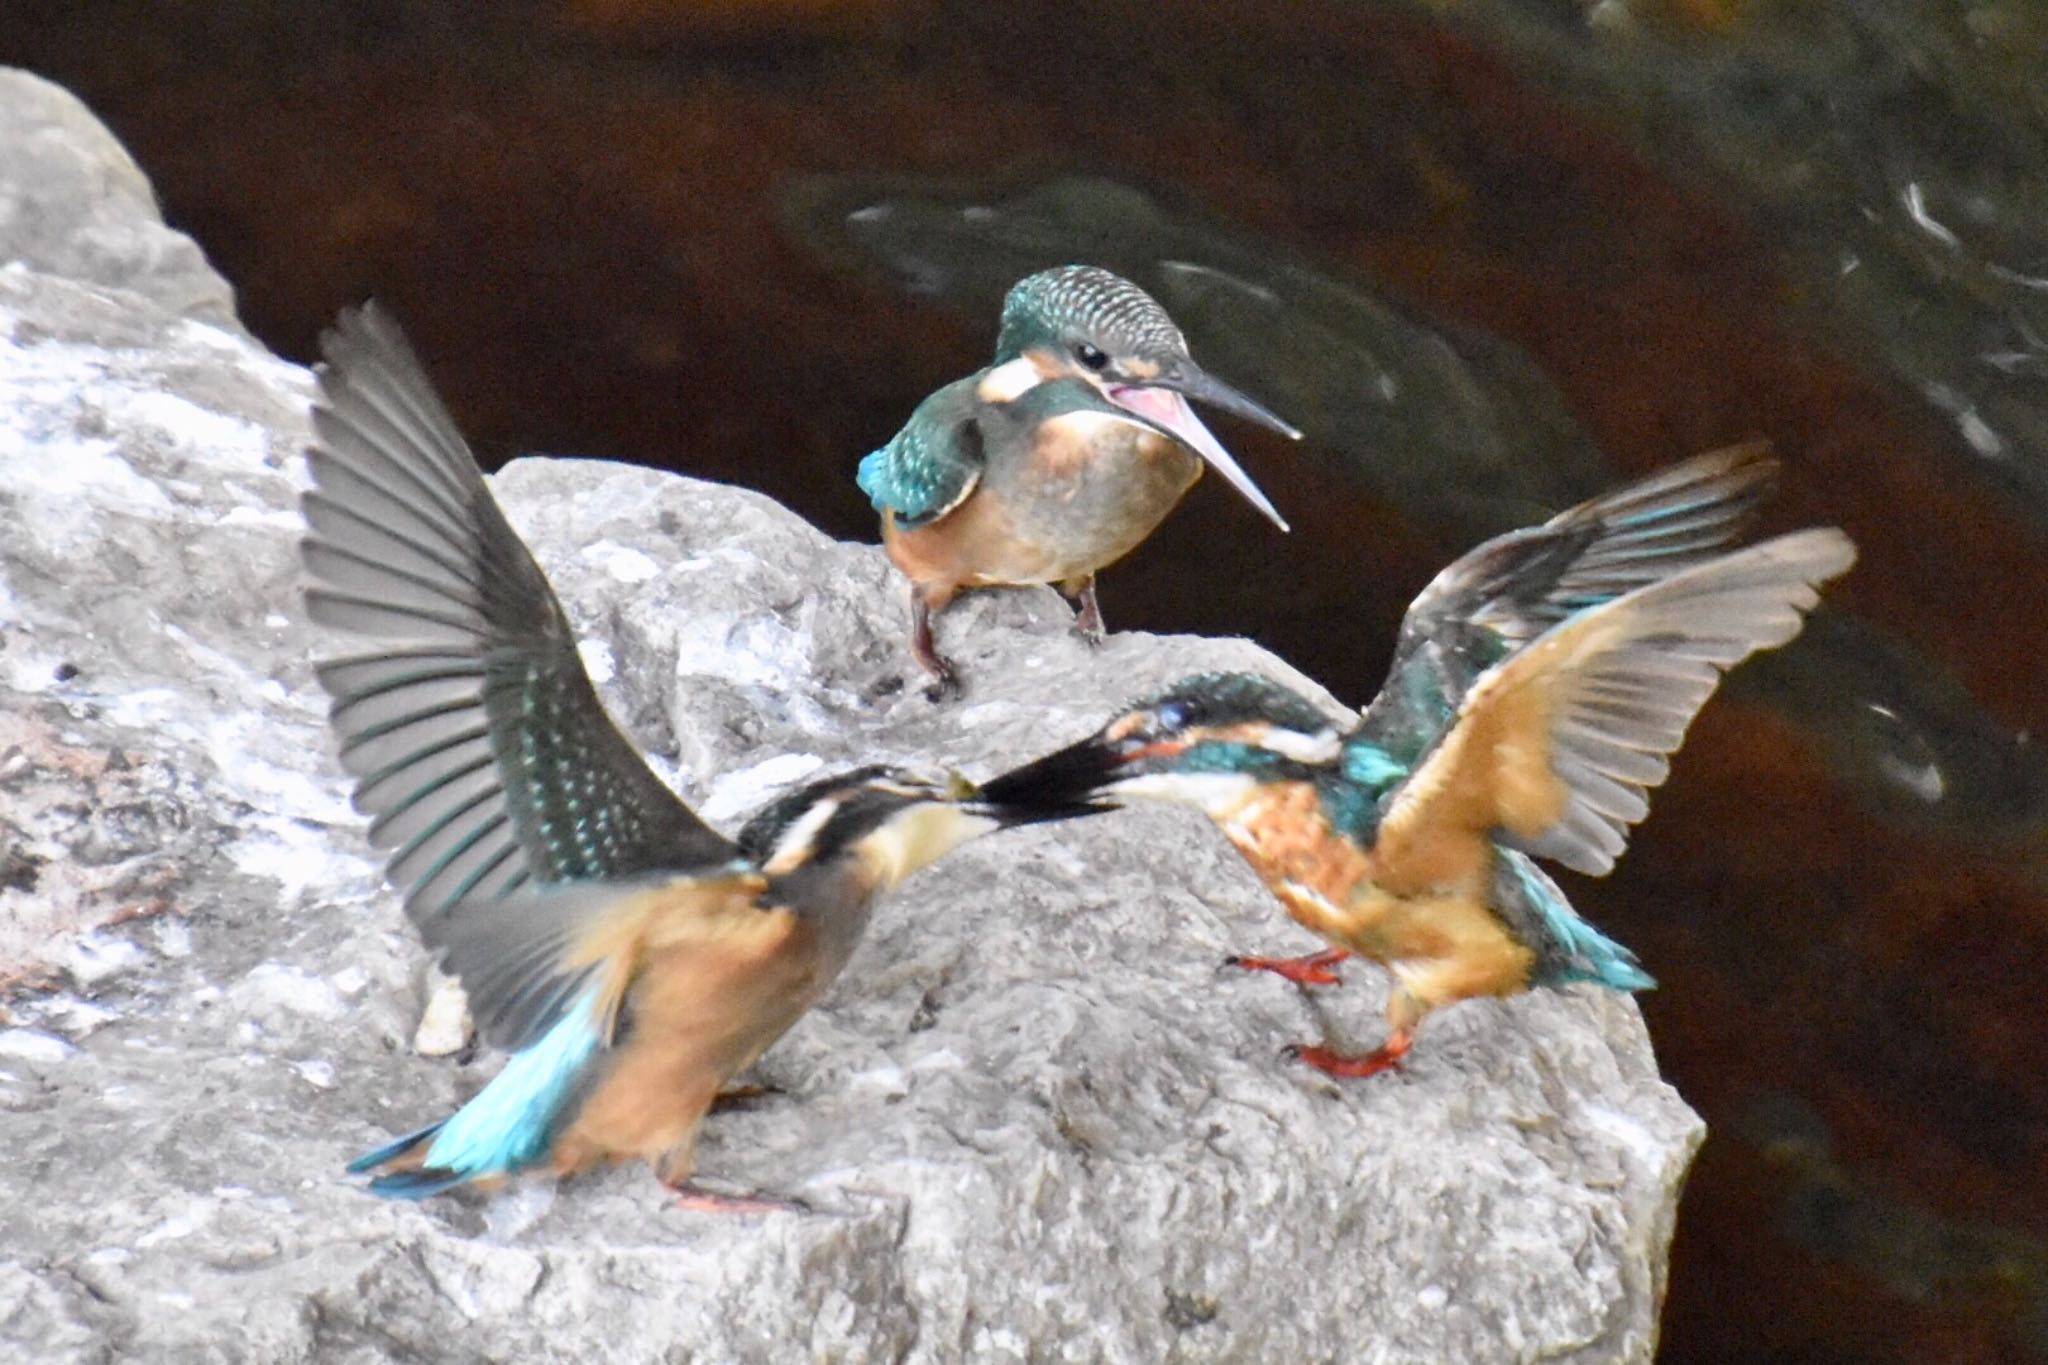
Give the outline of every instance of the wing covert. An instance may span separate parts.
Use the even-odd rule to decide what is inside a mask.
[[[964,501],[977,486],[986,464],[984,435],[974,413],[973,377],[942,388],[922,401],[904,427],[884,446],[861,459],[856,480],[878,512],[892,513],[899,529],[913,529],[940,519]]]

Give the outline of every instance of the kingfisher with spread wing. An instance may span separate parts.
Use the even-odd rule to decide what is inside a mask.
[[[1585,980],[1627,992],[1654,985],[1630,952],[1579,917],[1537,859],[1596,876],[1610,871],[1690,724],[1726,671],[1752,653],[1791,641],[1826,583],[1852,566],[1854,546],[1838,529],[1808,529],[1732,551],[1726,547],[1771,479],[1772,463],[1741,448],[1707,455],[1483,545],[1441,572],[1408,609],[1388,680],[1361,716],[1341,722],[1290,689],[1253,674],[1198,675],[1137,702],[1085,740],[985,784],[985,799],[1041,802],[1141,795],[1197,806],[1213,819],[1295,918],[1333,946],[1308,958],[1235,960],[1307,984],[1334,984],[1336,964],[1358,953],[1391,973],[1387,1040],[1364,1056],[1308,1045],[1295,1054],[1333,1076],[1368,1076],[1400,1061],[1426,1013],[1459,1000]]]
[[[1007,825],[1077,814],[1086,804],[1007,808],[972,799],[945,782],[875,765],[815,782],[770,804],[731,841],[708,827],[659,779],[606,713],[580,660],[570,623],[541,571],[490,493],[469,449],[393,321],[371,307],[346,314],[324,339],[303,549],[313,619],[368,640],[365,652],[319,665],[345,767],[412,922],[465,988],[482,1034],[513,1055],[496,1077],[456,1113],[367,1153],[351,1170],[379,1170],[372,1191],[410,1199],[544,1165],[564,1175],[597,1162],[642,1157],[692,1206],[748,1209],[788,1205],[714,1193],[690,1182],[695,1131],[725,1082],[766,1050],[819,998],[847,963],[877,895],[965,840]]]

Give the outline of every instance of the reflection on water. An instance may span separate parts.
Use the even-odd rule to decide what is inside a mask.
[[[1836,1161],[1833,1138],[1824,1119],[1806,1102],[1790,1094],[1763,1093],[1743,1108],[1733,1126],[1734,1136],[1754,1147],[1781,1182],[1778,1223],[1785,1235],[1817,1256],[1844,1263],[1878,1278],[1895,1293],[1918,1303],[1961,1308],[1996,1320],[2016,1345],[2048,1360],[2048,1241],[2012,1227],[1944,1218],[1921,1205],[1866,1188]]]
[[[973,317],[993,317],[1008,284],[1033,271],[1072,260],[1101,263],[1148,288],[1181,324],[1204,363],[1288,414],[1311,437],[1309,447],[1459,548],[1541,517],[1619,481],[1539,371],[1511,345],[1468,329],[1454,334],[1411,317],[1385,299],[1283,250],[1105,177],[1063,177],[1009,192],[847,179],[805,179],[784,196],[791,228],[829,260],[882,269],[910,293],[942,299]],[[2024,856],[2037,877],[2048,873],[2048,761],[2038,747],[1985,712],[1944,670],[1869,622],[1828,607],[1795,644],[1738,672],[1733,687],[1781,708],[1810,732],[1845,785],[1892,819]],[[1323,678],[1340,696],[1363,697],[1374,679]]]
[[[1583,23],[1566,7],[1529,0],[1476,0],[1441,12],[1515,51],[1535,71],[1603,111],[1679,175],[1723,180],[1769,222],[1813,308],[1955,425],[1974,474],[2006,492],[2017,509],[2048,530],[2048,42],[2048,7],[2037,0],[1867,0],[1829,4],[1678,3],[1674,0],[1599,0]]]
[[[880,268],[911,293],[944,300],[975,320],[993,318],[1010,283],[1038,269],[1077,260],[1103,265],[1150,291],[1182,327],[1203,364],[1283,412],[1310,437],[1301,450],[1338,459],[1345,473],[1366,479],[1376,492],[1463,537],[1527,523],[1614,481],[1614,476],[1537,369],[1515,347],[1480,333],[1461,336],[1412,320],[1382,296],[1340,280],[1293,254],[1107,177],[1067,176],[992,196],[967,188],[814,177],[795,183],[784,197],[791,230],[829,260]]]

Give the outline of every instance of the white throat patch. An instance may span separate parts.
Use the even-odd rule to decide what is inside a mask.
[[[1275,725],[1268,729],[1257,742],[1259,746],[1301,763],[1314,765],[1334,762],[1341,752],[1341,739],[1334,728],[1325,729],[1310,735]]]
[[[1042,382],[1043,376],[1028,354],[993,368],[977,383],[976,394],[982,401],[992,403],[1011,403]]]
[[[1000,828],[996,819],[971,813],[957,805],[941,802],[923,802],[904,809],[859,841],[859,853],[873,867],[883,888],[890,887],[965,842]]]
[[[1116,783],[1112,790],[1115,794],[1140,796],[1193,806],[1216,818],[1223,818],[1251,797],[1258,787],[1255,779],[1248,774],[1219,772],[1179,773],[1168,772],[1143,775]]]

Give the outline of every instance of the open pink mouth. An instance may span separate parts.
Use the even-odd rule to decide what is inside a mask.
[[[1251,503],[1284,532],[1289,526],[1265,495],[1201,421],[1181,394],[1169,388],[1111,385],[1106,394],[1117,405],[1168,432],[1197,453]]]

